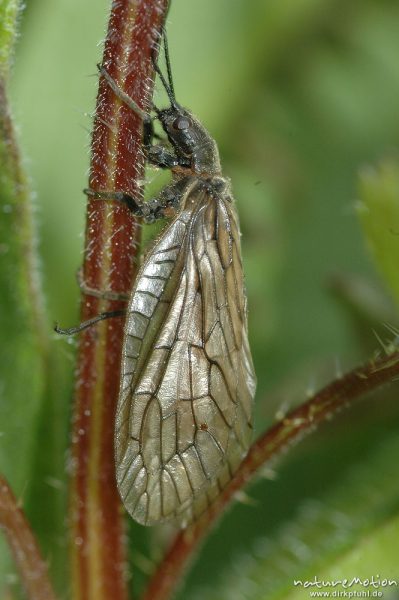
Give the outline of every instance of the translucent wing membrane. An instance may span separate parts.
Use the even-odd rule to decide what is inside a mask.
[[[251,439],[251,417],[255,380],[247,337],[246,302],[243,281],[238,223],[235,211],[228,195],[211,196],[197,179],[188,180],[180,212],[148,253],[137,279],[128,308],[123,351],[121,386],[116,419],[116,468],[118,487],[126,508],[138,522],[148,525],[169,519],[176,519],[185,524],[197,517],[226,484],[246,453]]]

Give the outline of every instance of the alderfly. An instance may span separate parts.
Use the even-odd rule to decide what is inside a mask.
[[[88,195],[98,199],[122,201],[146,222],[163,217],[174,208],[175,215],[147,253],[131,293],[127,312],[122,353],[121,380],[115,427],[115,453],[117,486],[126,509],[135,520],[146,526],[173,519],[184,526],[201,514],[229,481],[248,450],[252,432],[252,406],[256,383],[248,341],[246,302],[241,258],[239,225],[229,180],[222,175],[217,145],[198,119],[176,102],[167,47],[164,39],[168,81],[154,61],[154,66],[168,95],[170,106],[162,110],[153,108],[170,144],[153,144],[152,119],[120,90],[104,69],[99,70],[116,94],[143,118],[148,162],[158,167],[170,169],[173,181],[161,190],[158,197],[142,204],[124,193],[87,190]]]

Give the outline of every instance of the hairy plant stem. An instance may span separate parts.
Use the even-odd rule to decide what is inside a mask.
[[[399,352],[397,351],[389,355],[373,360],[335,380],[303,404],[291,411],[285,418],[278,422],[267,431],[252,445],[248,454],[233,478],[224,490],[198,521],[188,528],[180,532],[173,541],[163,560],[152,577],[141,600],[167,600],[172,597],[201,542],[234,497],[257,473],[259,469],[263,468],[276,459],[283,451],[308,435],[321,423],[329,419],[342,409],[351,406],[355,401],[365,398],[368,393],[398,378],[399,374]]]
[[[48,576],[48,567],[41,555],[38,545],[24,514],[10,488],[6,480],[0,476],[0,528],[4,529],[7,539],[29,600],[55,600],[55,595]]]
[[[81,335],[78,352],[75,405],[73,420],[71,502],[70,509],[72,560],[72,587],[74,600],[124,600],[128,597],[125,559],[125,539],[119,500],[115,485],[113,438],[115,408],[118,393],[123,324],[123,318],[115,318],[100,323]],[[125,93],[129,95],[145,111],[149,111],[153,84],[152,51],[159,39],[167,8],[167,0],[115,0],[112,6],[102,65]],[[142,150],[142,123],[139,117],[118,99],[105,80],[101,76],[94,123],[89,187],[94,190],[123,191],[139,199],[142,192],[139,183],[144,173],[144,156]],[[124,294],[130,291],[136,272],[140,228],[127,208],[116,203],[90,198],[88,202],[83,278],[86,287],[100,292],[110,290]],[[82,322],[102,312],[118,310],[125,307],[123,301],[107,301],[83,291],[81,310]]]

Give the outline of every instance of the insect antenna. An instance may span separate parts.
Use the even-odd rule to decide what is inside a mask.
[[[169,82],[167,81],[160,68],[156,60],[155,51],[152,52],[152,60],[154,69],[160,78],[165,90],[167,94],[172,107],[177,109],[178,107],[175,97],[174,92],[173,82],[171,76],[171,70],[168,49],[167,43],[166,41],[165,50],[165,55]]]
[[[165,59],[168,77],[169,85],[169,87],[174,99],[175,99],[175,95],[174,86],[171,67],[169,49],[167,38],[166,30],[164,29],[163,33],[164,49]]]
[[[161,111],[153,102],[152,104],[152,108],[156,114],[156,117],[153,117],[153,119],[157,119],[157,118],[159,119],[161,112]]]

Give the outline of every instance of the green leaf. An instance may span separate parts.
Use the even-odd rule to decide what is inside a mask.
[[[358,205],[358,215],[369,246],[377,267],[383,276],[395,299],[399,305],[399,273],[398,269],[399,261],[399,163],[392,161],[385,161],[377,168],[364,170],[360,177],[359,191],[361,196]]]

